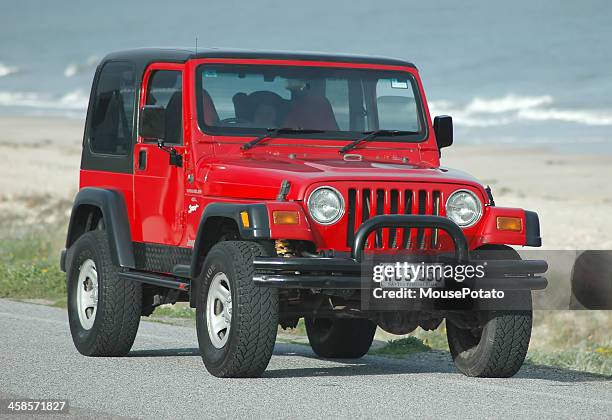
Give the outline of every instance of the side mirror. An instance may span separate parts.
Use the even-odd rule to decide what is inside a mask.
[[[165,121],[165,110],[162,106],[146,105],[142,109],[140,114],[139,129],[139,135],[145,139],[160,140],[164,141],[166,132]]]
[[[451,146],[453,143],[453,128],[452,117],[444,115],[442,116],[435,116],[433,125],[435,134],[438,147],[440,149]]]

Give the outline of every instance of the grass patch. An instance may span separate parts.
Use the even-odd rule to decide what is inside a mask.
[[[418,338],[413,336],[410,336],[394,340],[390,340],[387,344],[380,348],[376,349],[370,351],[370,354],[397,357],[401,357],[416,353],[425,352],[431,350],[431,347]]]
[[[170,318],[191,319],[195,319],[195,309],[191,308],[187,305],[163,305],[156,308],[150,318]]]
[[[16,240],[8,239],[0,239],[0,297],[18,299],[44,299],[54,301],[64,301],[66,294],[66,281],[65,274],[59,270],[59,253],[57,244],[50,240],[44,240],[39,236],[33,234],[25,238]]]
[[[548,351],[552,349],[566,349],[570,348],[579,349],[594,349],[598,347],[612,347],[612,311],[599,310],[591,311],[548,310],[550,311],[535,310],[534,315],[534,322],[531,346],[532,350]]]
[[[591,373],[608,376],[612,376],[612,347],[597,347],[592,349],[576,349],[549,351],[534,350],[529,352],[527,358],[527,363],[534,365],[542,365],[553,366],[558,368]]]

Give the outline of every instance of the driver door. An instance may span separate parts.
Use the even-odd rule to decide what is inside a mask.
[[[169,153],[159,148],[156,141],[146,140],[139,136],[134,151],[134,215],[141,229],[140,238],[135,237],[134,241],[178,246],[184,233],[184,168],[170,163]],[[180,155],[184,155],[184,128],[182,123],[183,107],[183,66],[175,64],[153,64],[147,70],[143,79],[143,88],[141,95],[140,106],[149,105],[163,106],[165,110],[166,130],[165,143],[167,147],[173,147]]]

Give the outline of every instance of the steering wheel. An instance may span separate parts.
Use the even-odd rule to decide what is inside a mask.
[[[223,124],[234,124],[247,123],[251,123],[251,121],[248,121],[248,120],[236,117],[229,117],[231,118],[226,118],[221,120],[220,123]]]

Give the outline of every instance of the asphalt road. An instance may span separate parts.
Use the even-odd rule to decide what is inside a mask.
[[[80,355],[72,345],[65,311],[57,308],[0,300],[0,398],[57,398],[69,400],[73,416],[97,418],[112,416],[170,418],[336,418],[408,417],[481,418],[612,418],[612,382],[599,377],[540,367],[525,367],[513,379],[477,379],[465,377],[455,372],[448,354],[441,352],[431,352],[400,360],[368,356],[357,361],[345,362],[316,359],[307,346],[277,343],[273,357],[264,377],[256,379],[217,379],[207,373],[199,355],[194,329],[142,321],[133,350],[127,358],[87,358]]]

